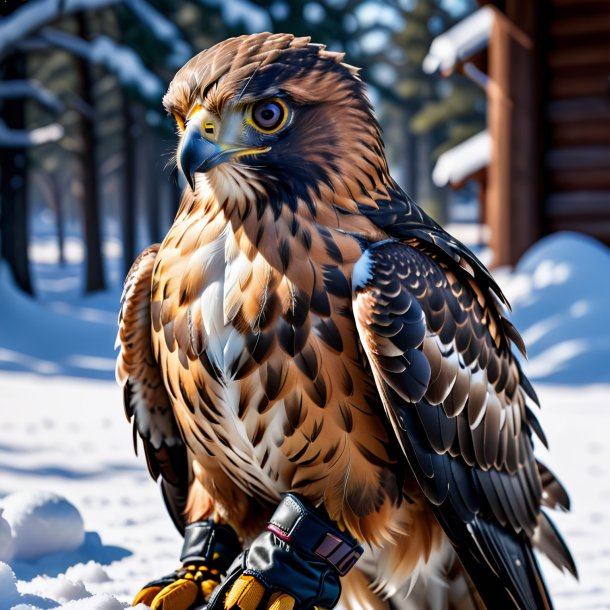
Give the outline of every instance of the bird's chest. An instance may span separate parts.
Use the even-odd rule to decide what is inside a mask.
[[[379,409],[370,374],[363,369],[351,307],[350,273],[357,254],[342,258],[338,246],[319,248],[321,262],[314,255],[289,258],[288,271],[279,271],[261,251],[248,256],[236,245],[234,234],[225,229],[188,256],[180,255],[177,246],[160,253],[159,273],[155,277],[153,289],[153,325],[158,357],[170,395],[174,397],[174,410],[189,448],[208,474],[222,469],[242,490],[273,501],[285,490],[296,490],[312,498],[322,498],[328,486],[346,487],[345,495],[354,493],[353,502],[366,511],[377,501],[379,473],[383,463],[390,463],[387,434],[377,415]]]

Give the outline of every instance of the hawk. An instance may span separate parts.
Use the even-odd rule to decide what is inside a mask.
[[[549,609],[551,600],[532,549],[536,546],[561,568],[577,573],[569,552],[543,507],[568,509],[568,496],[559,482],[533,455],[533,434],[546,441],[535,414],[537,397],[510,348],[524,350],[522,339],[506,317],[507,301],[491,275],[476,257],[421,210],[391,178],[377,121],[356,69],[308,38],[265,33],[229,39],[195,56],[174,77],[163,103],[178,123],[177,164],[188,182],[175,221],[163,242],[145,249],[127,276],[121,307],[117,376],[124,389],[126,411],[143,443],[150,472],[161,484],[168,511],[185,538],[181,569],[146,586],[135,599],[158,609],[225,608],[287,610],[323,608],[389,608],[388,596],[412,591],[406,607],[425,609]]]

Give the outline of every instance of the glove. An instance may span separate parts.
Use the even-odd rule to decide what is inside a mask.
[[[348,572],[363,552],[362,547],[348,534],[339,531],[326,515],[293,494],[287,494],[282,499],[264,532],[260,534],[246,551],[242,552],[229,569],[226,579],[214,592],[207,605],[205,610],[297,610],[332,609],[338,602],[341,592],[340,577]]]
[[[188,524],[185,528],[185,538],[180,558],[184,565],[170,574],[149,583],[137,594],[132,604],[144,603],[154,610],[187,610],[200,606],[206,602],[226,571],[241,549],[241,545],[235,532],[229,525],[216,523],[211,519]]]

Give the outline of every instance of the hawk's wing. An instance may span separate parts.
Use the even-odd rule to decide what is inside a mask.
[[[120,348],[116,370],[117,380],[124,389],[124,405],[127,418],[133,420],[134,446],[137,452],[137,433],[141,437],[150,473],[155,480],[162,476],[162,490],[167,507],[178,529],[183,532],[183,513],[186,502],[189,476],[185,449],[163,381],[162,375],[153,354],[151,342],[151,317],[150,312],[151,286],[154,262],[160,245],[156,244],[143,251],[134,263],[125,281],[120,310],[117,343]]]
[[[505,609],[520,608],[530,609],[549,608],[550,604],[529,541],[536,534],[551,532],[540,548],[553,548],[555,561],[574,571],[573,563],[562,541],[540,508],[544,488],[532,447],[531,430],[543,435],[525,397],[536,398],[510,350],[509,336],[519,337],[512,327],[503,320],[495,303],[451,257],[438,250],[434,252],[436,260],[407,244],[386,240],[369,247],[353,269],[354,313],[359,335],[389,419],[416,478],[469,573],[489,607]],[[548,504],[561,504],[565,499],[558,491],[548,499]]]

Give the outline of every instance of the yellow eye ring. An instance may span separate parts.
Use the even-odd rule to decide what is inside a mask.
[[[286,124],[290,115],[289,109],[286,103],[282,100],[278,98],[273,98],[259,101],[251,105],[247,120],[248,123],[259,131],[265,134],[270,134],[275,133],[283,128]]]

